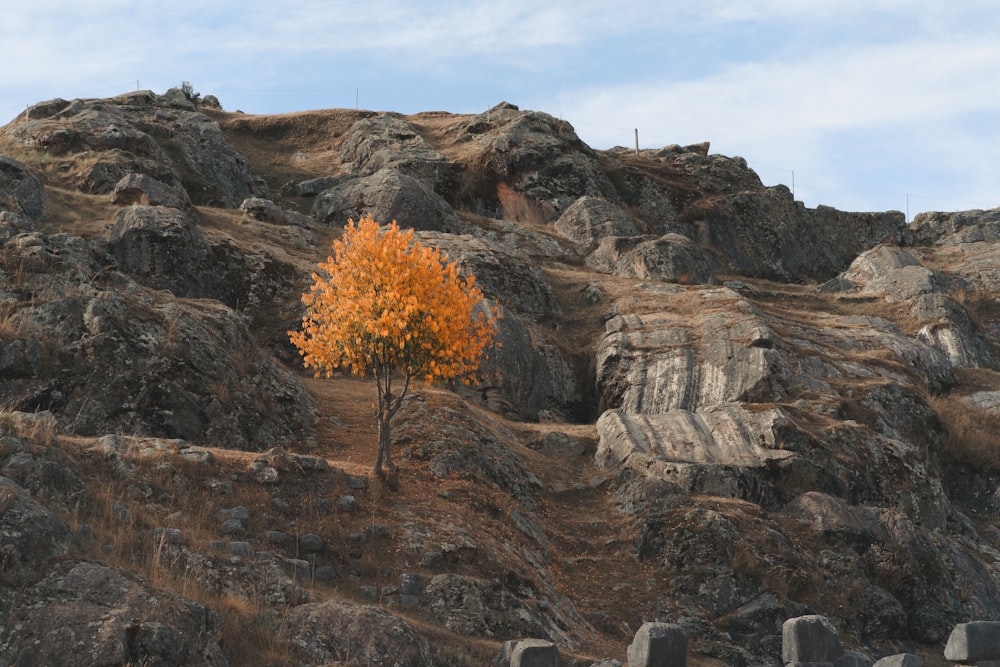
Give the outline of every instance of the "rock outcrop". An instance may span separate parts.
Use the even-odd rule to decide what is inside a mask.
[[[105,100],[52,100],[29,108],[0,132],[0,179],[0,621],[0,663],[137,664],[321,664],[478,665],[490,660],[571,659],[582,665],[596,650],[643,663],[690,654],[734,667],[788,663],[871,664],[861,651],[843,650],[820,617],[836,625],[845,643],[902,663],[939,651],[955,624],[1000,615],[1000,472],[990,435],[999,427],[1000,219],[996,210],[922,214],[907,228],[901,212],[853,213],[804,207],[785,186],[765,187],[741,157],[711,154],[707,143],[643,151],[590,149],[563,120],[505,103],[473,116],[330,110],[270,117],[230,114],[175,89],[161,96],[144,90]],[[341,225],[366,213],[399,224],[458,263],[502,315],[490,355],[470,385],[414,387],[392,424],[397,476],[367,479],[373,386],[339,376],[308,381],[286,335],[302,317],[301,294]]]

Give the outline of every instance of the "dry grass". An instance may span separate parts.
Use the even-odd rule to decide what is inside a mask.
[[[503,219],[516,222],[530,226],[539,226],[550,222],[552,215],[547,211],[546,207],[532,200],[524,194],[515,190],[505,183],[498,183],[497,188],[497,198],[500,204]]]
[[[1000,469],[1000,441],[996,438],[1000,430],[1000,414],[979,408],[955,394],[931,398],[930,404],[948,430],[943,452],[946,459],[978,468]]]

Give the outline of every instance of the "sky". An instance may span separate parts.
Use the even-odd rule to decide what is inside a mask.
[[[107,97],[139,88],[162,92],[188,81],[201,95],[216,94],[225,109],[259,115],[355,106],[376,111],[478,113],[504,101],[569,121],[583,141],[595,149],[625,146],[647,148],[711,141],[711,153],[743,157],[767,185],[786,184],[807,207],[826,205],[849,211],[903,210],[909,219],[921,211],[1000,208],[1000,4],[993,0],[508,0],[281,0],[172,0],[163,3],[131,0],[0,0],[0,126],[32,104],[49,99]]]

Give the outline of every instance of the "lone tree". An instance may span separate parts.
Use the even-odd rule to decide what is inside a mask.
[[[396,470],[390,455],[390,424],[415,378],[422,376],[426,381],[464,379],[478,368],[486,347],[493,341],[497,311],[486,307],[473,276],[462,277],[455,262],[448,262],[439,250],[423,246],[413,238],[413,230],[401,231],[395,221],[383,228],[367,214],[356,223],[350,219],[342,236],[332,244],[333,256],[318,265],[323,274],[313,274],[313,286],[301,297],[307,308],[300,331],[288,331],[291,342],[298,348],[306,366],[329,378],[336,369],[347,369],[357,376],[373,375],[377,385],[378,448],[374,472],[382,478]],[[398,379],[403,385],[397,393],[393,387]]]

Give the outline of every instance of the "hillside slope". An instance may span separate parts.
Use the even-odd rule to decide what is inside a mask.
[[[997,454],[1000,216],[996,211],[924,214],[908,226],[899,212],[855,213],[803,207],[783,186],[765,187],[741,158],[710,154],[708,144],[648,151],[592,151],[563,120],[504,103],[478,116],[328,110],[262,117],[197,107],[179,92],[137,92],[103,100],[54,100],[33,106],[0,130],[0,546],[0,664],[483,665],[511,638],[549,638],[573,665],[620,659],[643,621],[680,623],[691,637],[690,665],[781,665],[781,622],[813,612],[831,617],[845,643],[875,657],[908,650],[939,666],[944,642],[955,623],[1000,616]],[[305,374],[285,335],[301,318],[300,295],[346,219],[362,212],[408,227],[459,262],[503,313],[498,346],[474,388],[418,387],[396,420],[393,443],[403,468],[396,489],[368,476],[374,459],[373,384],[347,376],[318,381]]]

